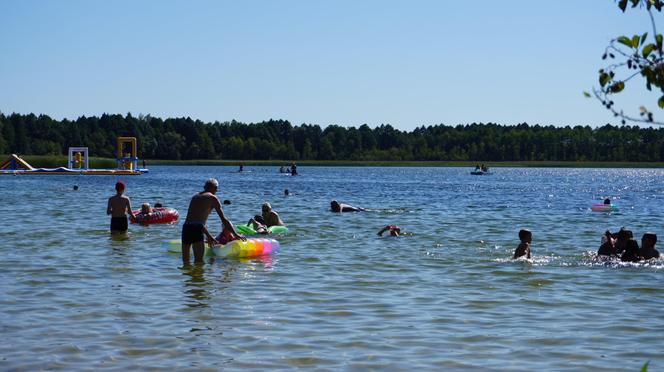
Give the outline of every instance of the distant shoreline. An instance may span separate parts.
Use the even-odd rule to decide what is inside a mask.
[[[349,161],[339,161],[300,160],[294,162],[299,166],[321,166],[386,167],[451,167],[474,168],[479,164],[484,164],[491,168],[510,167],[526,168],[531,167],[556,168],[664,168],[664,162],[600,162],[578,161]],[[293,160],[169,160],[145,159],[147,168],[156,165],[189,166],[238,166],[242,163],[245,167],[258,166],[289,166]],[[23,155],[22,157],[34,167],[41,167],[50,168],[67,166],[67,157],[62,155]],[[90,168],[115,168],[117,160],[108,158],[90,157]],[[139,167],[142,167],[143,159],[139,159]],[[4,159],[8,155],[0,155]]]

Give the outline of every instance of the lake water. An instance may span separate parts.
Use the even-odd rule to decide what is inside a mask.
[[[161,202],[180,211],[183,220],[189,200],[209,176],[220,179],[219,198],[233,201],[223,209],[234,223],[244,223],[269,200],[292,231],[279,239],[283,248],[274,256],[251,260],[208,260],[205,265],[183,268],[180,256],[167,253],[162,242],[179,238],[181,225],[139,227],[131,224],[127,241],[109,239],[106,203],[118,178],[109,176],[5,176],[0,178],[2,226],[0,230],[0,370],[83,369],[253,370],[306,368],[326,370],[493,369],[524,370],[549,369],[637,369],[650,359],[652,371],[664,366],[664,260],[639,264],[601,263],[594,258],[603,231],[628,226],[639,240],[644,231],[653,231],[663,236],[664,169],[495,169],[492,176],[472,176],[463,168],[300,167],[298,178],[279,174],[276,167],[247,167],[251,173],[234,173],[235,167],[157,167],[142,176],[124,178],[135,209],[144,201]],[[532,261],[511,260],[520,227],[533,230]],[[369,212],[336,214],[328,211],[332,199],[375,210]],[[613,214],[590,212],[590,205],[610,195],[621,211]],[[414,235],[396,238],[375,235],[385,224],[397,224]],[[214,213],[208,223],[214,234],[221,229]],[[285,198],[283,190],[288,188],[293,195]]]

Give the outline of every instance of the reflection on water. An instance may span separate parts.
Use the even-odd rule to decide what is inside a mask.
[[[1,177],[3,223],[0,268],[0,368],[4,370],[81,369],[138,369],[287,370],[301,366],[319,369],[507,369],[511,370],[562,369],[638,369],[648,359],[654,371],[663,364],[661,330],[664,326],[663,260],[635,263],[601,260],[594,256],[604,230],[628,226],[638,237],[647,230],[663,234],[664,170],[652,169],[496,169],[492,176],[477,177],[460,168],[331,168],[301,167],[300,177],[281,177],[274,167],[252,167],[252,173],[230,173],[235,167],[156,167],[148,174],[127,179],[127,194],[134,204],[158,199],[182,213],[207,177],[220,179],[220,198],[234,201],[223,210],[237,224],[260,212],[261,203],[269,200],[292,230],[279,238],[282,249],[277,255],[245,260],[206,259],[206,264],[182,266],[180,254],[167,254],[162,242],[179,238],[181,225],[147,226],[130,225],[128,235],[109,235],[105,201],[114,193],[115,177]],[[533,231],[532,260],[511,260],[521,227]],[[328,211],[332,198],[372,211],[337,215]],[[608,196],[620,207],[620,213],[592,213],[590,206]],[[398,238],[375,236],[387,223],[399,225],[405,235]],[[219,232],[218,218],[212,215],[209,226],[213,235]],[[72,183],[81,187],[72,193]]]

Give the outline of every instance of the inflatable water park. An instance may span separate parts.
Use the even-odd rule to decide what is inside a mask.
[[[0,163],[0,175],[124,175],[138,175],[148,172],[148,168],[139,168],[138,164],[139,160],[137,153],[137,141],[135,137],[118,137],[117,142],[117,167],[114,169],[93,169],[89,168],[89,156],[88,147],[70,147],[68,153],[68,163],[66,167],[48,168],[35,168],[19,156],[15,154],[10,155],[3,163]]]

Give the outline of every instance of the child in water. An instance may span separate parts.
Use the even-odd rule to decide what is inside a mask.
[[[642,242],[641,248],[640,255],[646,260],[653,258],[659,258],[660,256],[659,252],[655,247],[657,240],[657,235],[653,233],[645,233],[642,238],[641,242]]]
[[[247,225],[252,227],[258,234],[269,234],[270,232],[267,227],[263,218],[261,215],[255,215],[253,218],[248,221]]]
[[[516,259],[520,257],[526,256],[527,259],[530,259],[531,257],[530,243],[532,242],[532,232],[526,229],[521,229],[518,235],[521,242],[520,243],[515,250],[513,258]]]
[[[399,237],[400,235],[401,230],[399,226],[393,225],[388,225],[384,227],[377,233],[377,235],[382,236],[382,235],[385,231],[389,231],[390,232],[390,236]]]
[[[222,230],[220,234],[216,238],[212,238],[208,233],[206,228],[204,228],[204,232],[208,238],[208,242],[213,244],[216,243],[223,245],[235,240],[245,240],[247,239],[237,233],[232,225],[226,226],[222,221]]]

